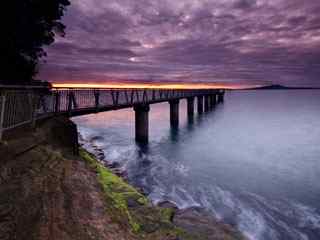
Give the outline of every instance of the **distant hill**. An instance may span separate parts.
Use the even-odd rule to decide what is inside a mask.
[[[295,90],[302,89],[300,90],[313,89],[318,89],[320,88],[306,87],[291,87],[275,84],[273,85],[266,86],[254,88],[252,89],[257,90]]]

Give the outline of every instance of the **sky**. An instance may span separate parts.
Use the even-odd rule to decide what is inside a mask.
[[[56,42],[47,48],[48,56],[40,67],[39,78],[60,83],[77,83],[86,82],[103,83],[127,80],[135,82],[154,81],[185,82],[246,82],[283,84],[293,86],[320,86],[320,15],[320,0],[107,0],[71,0],[71,5],[67,10],[63,21],[67,28],[65,38],[57,37]]]

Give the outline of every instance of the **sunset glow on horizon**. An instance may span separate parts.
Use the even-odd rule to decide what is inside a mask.
[[[107,89],[111,88],[118,89],[173,89],[231,89],[229,90],[236,89],[240,89],[255,88],[265,86],[261,84],[250,84],[228,83],[108,83],[104,84],[90,83],[54,83],[53,86],[55,88],[86,88]]]

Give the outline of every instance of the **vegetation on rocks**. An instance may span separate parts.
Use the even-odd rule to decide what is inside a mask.
[[[239,232],[227,225],[218,222],[211,217],[203,209],[194,208],[183,210],[179,210],[174,207],[166,206],[154,206],[143,194],[139,193],[136,189],[114,174],[100,163],[94,156],[83,149],[80,149],[80,157],[97,173],[97,178],[102,188],[107,207],[107,214],[112,215],[115,221],[130,228],[131,232],[141,240],[147,240],[151,239],[156,240],[241,240],[245,239]]]
[[[109,214],[112,214],[114,219],[124,225],[128,224],[131,228],[132,232],[139,235],[141,237],[149,239],[147,235],[152,235],[153,238],[164,234],[168,237],[177,237],[182,231],[176,228],[170,221],[172,218],[173,210],[168,208],[162,208],[154,206],[149,202],[147,198],[130,185],[114,174],[97,161],[94,156],[81,148],[80,153],[81,158],[85,160],[90,167],[96,171],[98,180],[102,187]]]
[[[140,225],[134,221],[128,207],[128,202],[133,201],[138,204],[144,205],[148,205],[148,200],[141,194],[137,192],[134,188],[126,183],[120,178],[114,174],[97,161],[95,160],[94,156],[85,151],[86,150],[80,149],[80,155],[89,165],[92,168],[97,172],[98,179],[103,189],[104,194],[107,201],[111,201],[112,204],[109,205],[119,210],[128,220],[134,232],[138,232],[140,229]]]

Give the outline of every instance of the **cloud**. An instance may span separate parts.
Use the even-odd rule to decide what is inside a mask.
[[[252,8],[255,6],[256,6],[257,2],[256,0],[239,0],[235,2],[234,5],[235,8],[243,9],[247,9]]]
[[[265,81],[274,81],[287,84],[302,84],[319,85],[317,78],[320,72],[320,18],[318,13],[320,9],[320,2],[309,0],[302,1],[298,0],[182,0],[177,1],[167,0],[160,1],[152,0],[112,0],[108,1],[92,0],[73,0],[64,19],[67,34],[66,38],[59,38],[55,44],[48,48],[48,59],[41,67],[39,77],[55,81],[107,81],[114,78],[147,80],[156,78],[176,81],[182,79],[188,81],[246,80]]]

